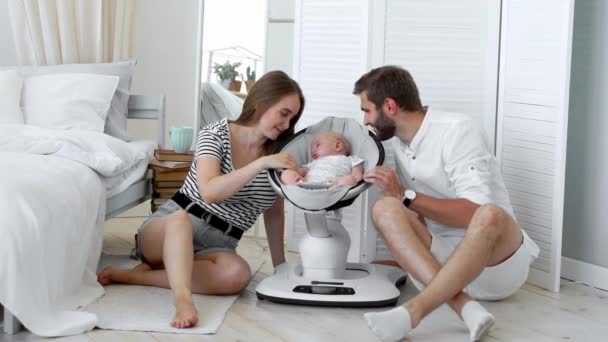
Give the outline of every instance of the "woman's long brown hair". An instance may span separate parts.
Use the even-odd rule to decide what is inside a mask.
[[[297,94],[300,101],[300,107],[298,112],[290,121],[289,128],[281,133],[276,140],[267,140],[262,147],[264,155],[272,154],[287,139],[295,133],[295,125],[300,118],[304,109],[305,101],[301,88],[296,81],[292,79],[285,73],[277,70],[268,72],[255,82],[253,86],[250,90],[244,102],[242,111],[239,117],[233,122],[245,126],[251,126],[258,122],[263,114],[271,107],[284,97],[293,94]]]

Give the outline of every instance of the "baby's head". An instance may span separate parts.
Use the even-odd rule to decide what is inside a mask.
[[[326,156],[331,155],[343,155],[348,156],[351,152],[351,146],[348,140],[342,135],[338,133],[334,132],[321,132],[316,135],[313,139],[311,147],[311,156],[313,160]]]

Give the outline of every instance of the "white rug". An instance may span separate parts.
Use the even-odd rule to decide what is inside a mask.
[[[164,332],[186,334],[211,334],[216,333],[224,319],[226,313],[239,295],[223,296],[193,295],[194,302],[199,311],[199,322],[194,328],[184,329],[177,329],[170,326],[170,322],[174,316],[174,308],[171,290],[144,286],[110,285],[105,287],[106,294],[96,302],[88,306],[85,311],[97,314],[98,318],[97,327],[102,329],[144,331]],[[126,256],[103,255],[100,264],[100,270],[110,265],[122,267],[134,267],[138,262],[130,259]],[[248,261],[254,275],[263,263],[263,256]]]

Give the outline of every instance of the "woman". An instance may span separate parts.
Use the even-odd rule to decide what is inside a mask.
[[[170,288],[173,293],[176,313],[171,325],[176,328],[187,328],[196,325],[199,316],[192,300],[192,293],[218,295],[236,294],[246,287],[252,275],[248,263],[236,253],[235,249],[242,234],[253,225],[259,214],[263,212],[272,260],[274,267],[284,262],[284,222],[283,199],[276,195],[267,178],[267,169],[279,168],[295,170],[299,167],[296,161],[287,153],[271,154],[279,145],[294,134],[294,128],[304,108],[304,97],[298,84],[282,71],[272,71],[260,78],[251,89],[244,103],[242,113],[236,121],[223,120],[203,128],[198,136],[194,161],[182,188],[145,221],[138,231],[137,254],[143,263],[130,270],[108,267],[99,274],[98,280],[103,286],[112,283],[134,284]]]

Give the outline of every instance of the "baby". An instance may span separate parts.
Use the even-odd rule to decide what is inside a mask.
[[[343,136],[334,132],[321,132],[314,137],[311,147],[311,155],[312,161],[301,168],[298,172],[291,170],[284,170],[281,175],[281,179],[284,184],[297,184],[303,187],[318,188],[336,187],[343,185],[351,187],[361,180],[363,176],[363,159],[354,156],[350,156],[351,150],[350,142]]]

